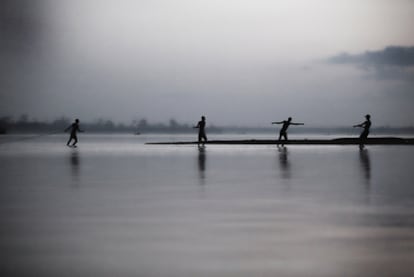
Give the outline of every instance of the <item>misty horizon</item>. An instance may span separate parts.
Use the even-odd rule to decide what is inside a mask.
[[[177,121],[173,118],[162,122],[152,122],[144,118],[138,120],[134,120],[128,123],[124,122],[116,122],[110,119],[101,118],[93,121],[84,121],[80,122],[80,127],[88,133],[132,133],[136,134],[153,133],[179,134],[192,133],[197,133],[194,129],[195,124]],[[44,133],[53,134],[61,132],[73,123],[69,118],[63,116],[50,121],[42,121],[31,118],[27,115],[21,115],[17,120],[10,117],[0,117],[0,134],[39,133]],[[266,133],[275,134],[279,132],[281,126],[263,125],[250,126],[246,125],[221,125],[207,124],[206,129],[209,134],[232,133],[244,134],[251,133]],[[293,128],[288,132],[295,134],[333,134],[338,135],[342,134],[351,136],[358,135],[360,130],[356,129],[349,125],[345,126],[310,126],[306,125]],[[372,126],[372,135],[410,135],[414,134],[414,126]]]
[[[117,122],[130,122],[144,117],[153,122],[161,122],[173,118],[181,122],[196,123],[201,115],[206,115],[208,123],[216,125],[265,126],[269,122],[290,117],[314,126],[344,126],[357,123],[368,113],[372,115],[374,126],[414,126],[414,113],[412,106],[414,99],[414,39],[409,26],[414,25],[414,1],[349,1],[341,3],[324,0],[280,2],[258,1],[223,1],[187,0],[139,2],[131,1],[49,1],[6,0],[0,3],[0,59],[0,114],[16,117],[26,113],[40,120],[52,120],[61,115],[86,121],[108,118]],[[383,21],[392,17],[394,21]]]

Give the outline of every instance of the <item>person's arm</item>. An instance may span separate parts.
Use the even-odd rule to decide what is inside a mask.
[[[291,125],[304,125],[304,123],[291,123]]]
[[[84,132],[84,130],[81,130],[78,124],[77,129],[77,131],[80,132]]]
[[[279,122],[273,122],[270,124],[283,124],[283,121]]]
[[[194,128],[200,128],[200,122],[197,122],[199,123],[195,126],[192,127]]]
[[[65,130],[64,128],[64,132],[66,132],[73,126],[72,125],[68,126]]]
[[[354,129],[356,127],[364,127],[362,126],[366,123],[364,121],[364,123],[353,125]]]

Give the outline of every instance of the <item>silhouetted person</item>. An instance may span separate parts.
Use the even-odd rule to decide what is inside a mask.
[[[203,139],[205,143],[207,141],[207,137],[205,132],[205,128],[206,122],[205,116],[202,116],[201,119],[196,126],[193,127],[199,129],[198,138],[198,142],[201,143]]]
[[[293,119],[290,117],[286,120],[278,122],[272,122],[272,124],[283,124],[279,134],[279,142],[282,138],[283,137],[287,142],[288,138],[287,133],[287,129],[288,129],[290,125],[304,125],[304,123],[295,123],[291,121]]]
[[[360,143],[360,147],[363,147],[363,144],[367,138],[369,134],[369,132],[371,125],[370,116],[368,113],[365,117],[366,119],[367,120],[360,124],[358,124],[353,126],[354,128],[357,127],[363,128],[363,130],[359,137],[361,141]]]
[[[78,142],[77,136],[77,132],[83,132],[79,127],[79,119],[76,119],[74,123],[72,123],[69,127],[65,129],[65,131],[66,133],[69,129],[70,131],[70,137],[68,141],[67,142],[67,146],[69,146],[73,138],[74,141],[72,145],[74,147],[75,147],[77,142]]]

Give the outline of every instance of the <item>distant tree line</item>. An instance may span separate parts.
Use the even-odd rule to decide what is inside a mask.
[[[150,123],[146,118],[138,120],[133,120],[130,124],[116,123],[109,119],[99,119],[92,122],[85,122],[81,120],[80,124],[82,129],[89,133],[183,133],[194,133],[193,125],[178,122],[174,119],[170,119],[167,123]],[[52,121],[40,121],[35,119],[31,119],[26,115],[21,115],[17,120],[10,116],[4,116],[0,117],[0,134],[15,133],[60,133],[74,121],[63,116]],[[247,127],[225,126],[218,127],[211,125],[207,125],[207,133],[222,133],[222,132],[239,134],[254,133],[272,133],[277,134],[278,128],[270,127]],[[355,135],[356,130],[350,127],[313,127],[306,126],[299,128],[292,128],[290,134],[326,134],[324,135],[334,134]],[[371,134],[387,134],[389,135],[414,134],[414,126],[402,127],[393,127],[382,126],[372,128]]]
[[[168,123],[150,123],[144,118],[139,120],[133,120],[130,124],[116,123],[109,119],[99,119],[92,122],[84,122],[81,120],[80,124],[82,129],[88,132],[97,133],[179,133],[194,132],[192,127],[194,126],[178,122],[174,119],[170,119]],[[39,121],[35,119],[29,119],[28,115],[22,115],[16,120],[9,116],[0,117],[0,134],[13,133],[56,133],[61,132],[70,125],[73,121],[68,118],[63,116],[54,120],[49,122],[45,121]],[[208,130],[211,132],[221,132],[220,128],[213,126],[208,126]]]

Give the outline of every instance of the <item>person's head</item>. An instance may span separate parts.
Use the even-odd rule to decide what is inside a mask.
[[[368,114],[364,117],[368,120],[369,120],[371,116]]]
[[[78,123],[79,123],[79,119],[75,119],[75,122]]]
[[[205,121],[206,117],[205,119],[205,116],[203,116],[201,117],[202,121]]]
[[[288,121],[291,121],[293,119],[290,117],[289,116]]]

